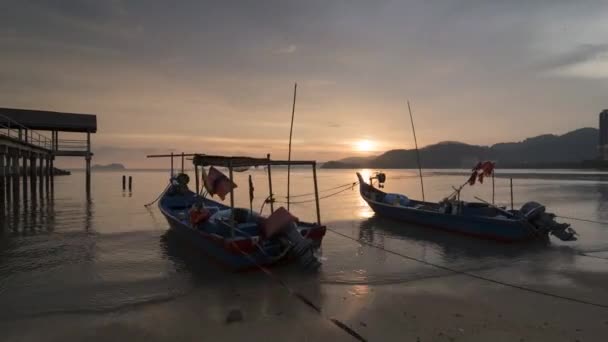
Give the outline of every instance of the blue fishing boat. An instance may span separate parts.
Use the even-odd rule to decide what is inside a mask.
[[[553,235],[564,241],[576,240],[576,233],[567,223],[559,223],[554,220],[555,215],[546,212],[546,208],[537,202],[528,202],[519,210],[507,210],[488,203],[477,202],[469,203],[460,200],[460,191],[462,187],[439,203],[413,200],[404,195],[385,192],[378,188],[382,187],[386,177],[383,173],[378,173],[367,181],[357,172],[361,197],[369,205],[376,215],[419,225],[436,228],[451,232],[505,242],[513,242],[538,239],[547,239],[549,235]],[[374,179],[380,184],[377,189],[373,184]]]
[[[314,161],[275,161],[265,158],[212,156],[201,154],[182,154],[182,173],[171,177],[170,183],[159,198],[159,209],[166,218],[171,228],[179,236],[199,249],[214,260],[234,270],[240,270],[272,265],[277,263],[296,259],[304,268],[315,269],[319,267],[320,263],[314,253],[321,244],[327,228],[320,223],[319,215],[316,223],[300,221],[282,207],[275,210],[272,189],[271,166],[288,164],[295,165],[312,165],[316,191],[316,173]],[[271,215],[265,216],[249,208],[239,208],[234,206],[234,192],[233,169],[244,169],[249,166],[263,166],[267,166],[270,194],[263,204],[269,204]],[[183,171],[183,157],[192,157],[196,176],[196,188],[193,192],[188,186],[190,179]],[[230,196],[230,206],[210,198],[216,196],[223,200],[226,195]],[[224,175],[213,166],[228,168],[229,176]],[[250,177],[250,205],[253,200],[253,184]],[[173,159],[174,155],[156,155],[149,158],[169,157]],[[316,196],[318,214],[319,210],[318,196]],[[208,174],[204,167],[209,167]]]

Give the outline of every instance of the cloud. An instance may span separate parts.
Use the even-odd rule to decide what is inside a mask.
[[[297,48],[297,46],[293,44],[290,45],[282,47],[276,51],[280,54],[291,54],[295,52]]]
[[[545,63],[544,67],[548,70],[547,74],[556,76],[595,79],[599,79],[608,78],[608,44],[585,44],[580,46],[576,49],[560,55]]]

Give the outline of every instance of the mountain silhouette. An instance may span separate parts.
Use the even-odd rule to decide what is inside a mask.
[[[494,160],[501,168],[536,167],[573,167],[580,166],[584,161],[597,159],[599,132],[596,128],[583,128],[560,135],[547,134],[529,138],[519,142],[500,143],[490,146],[471,145],[459,142],[447,141],[427,146],[420,149],[421,164],[425,168],[469,168],[479,161],[484,160]],[[417,168],[416,150],[398,149],[388,151],[376,157],[358,158],[350,158],[324,163],[323,168]]]

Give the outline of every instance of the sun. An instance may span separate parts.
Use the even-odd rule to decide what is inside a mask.
[[[355,142],[353,147],[356,151],[363,152],[370,152],[374,150],[376,144],[373,141],[369,140],[359,140]]]

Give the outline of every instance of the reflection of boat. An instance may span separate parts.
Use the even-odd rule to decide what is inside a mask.
[[[240,269],[272,264],[295,257],[306,267],[315,268],[320,265],[313,253],[315,248],[320,245],[327,228],[319,223],[300,222],[281,207],[275,211],[270,200],[272,215],[265,217],[249,209],[235,208],[232,188],[236,187],[232,179],[232,168],[259,165],[277,165],[285,162],[245,157],[226,157],[195,154],[193,160],[197,175],[201,166],[205,188],[211,194],[217,194],[222,198],[230,193],[230,207],[199,193],[199,183],[197,178],[196,193],[188,189],[189,177],[183,173],[171,178],[171,183],[160,197],[159,208],[173,230],[217,261],[233,269]],[[212,166],[229,167],[230,177],[224,175]],[[211,166],[208,177],[205,173],[204,166]],[[253,186],[250,182],[250,198],[253,199]]]
[[[545,207],[533,202],[528,203],[520,210],[512,210],[508,211],[485,203],[467,203],[459,200],[455,197],[436,203],[412,200],[403,195],[386,193],[374,187],[371,180],[369,184],[365,182],[361,174],[357,173],[360,185],[360,193],[362,197],[377,215],[412,223],[436,228],[477,237],[507,242],[537,239],[546,239],[550,233],[563,240],[575,240],[574,232],[568,225],[555,222],[552,214],[544,213]]]
[[[528,243],[516,244],[506,244],[478,239],[470,239],[463,235],[455,234],[437,234],[436,230],[431,229],[415,224],[403,222],[397,225],[393,219],[376,216],[362,221],[360,225],[360,238],[364,234],[363,240],[373,242],[374,234],[379,234],[383,236],[395,239],[404,240],[414,245],[423,247],[424,248],[429,247],[452,260],[456,260],[465,257],[477,259],[482,258],[496,258],[507,259],[520,258],[525,255],[531,254],[539,250],[543,250],[547,245],[548,240],[533,240]]]

